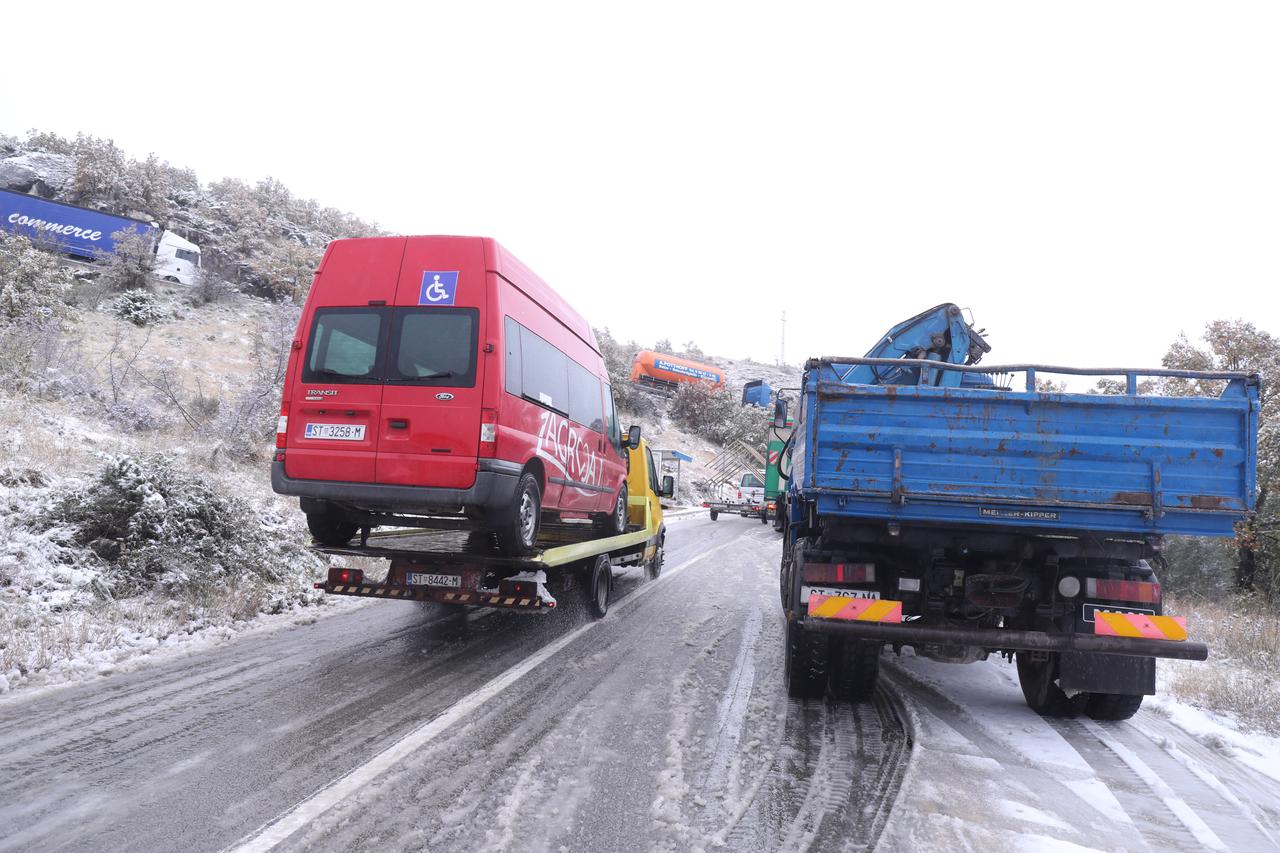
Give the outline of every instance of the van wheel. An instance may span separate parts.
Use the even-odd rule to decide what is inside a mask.
[[[346,519],[343,515],[332,510],[323,512],[311,513],[306,514],[308,529],[317,542],[326,546],[335,547],[347,544],[359,529],[357,523]]]
[[[714,510],[710,510],[710,519],[715,522],[718,518],[718,511]]]
[[[518,556],[529,555],[535,551],[541,510],[541,496],[536,477],[532,473],[526,472],[520,478],[512,505],[507,511],[504,517],[500,517],[495,526],[495,530],[501,550],[508,554]]]
[[[628,492],[625,482],[620,488],[613,510],[606,522],[606,529],[610,535],[620,535],[626,532],[628,513]]]
[[[611,565],[607,555],[601,554],[592,562],[588,563],[588,582],[585,588],[587,599],[588,609],[595,618],[602,618],[608,613],[612,572]]]

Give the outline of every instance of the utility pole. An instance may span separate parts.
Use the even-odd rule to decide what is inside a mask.
[[[785,366],[786,325],[786,313],[784,309],[781,315],[781,336],[780,353],[778,366]]]

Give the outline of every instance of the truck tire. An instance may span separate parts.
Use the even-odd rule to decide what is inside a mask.
[[[804,631],[796,622],[788,622],[786,633],[786,655],[784,667],[788,695],[793,698],[821,698],[827,686],[829,655],[828,638],[824,635]]]
[[[508,555],[521,556],[535,553],[541,509],[541,495],[536,476],[526,471],[519,480],[512,506],[497,516],[494,526],[500,549]]]
[[[871,700],[878,680],[882,647],[880,643],[838,637],[831,639],[830,670],[828,677],[828,687],[832,698],[857,702]]]
[[[719,513],[715,510],[710,510],[710,519],[715,522],[718,518]]]
[[[665,535],[660,537],[655,555],[645,566],[645,573],[648,579],[655,580],[661,575],[664,560],[665,544]]]
[[[760,515],[760,520],[762,524],[768,524],[769,522],[767,509],[762,509]]]
[[[346,519],[342,514],[332,509],[323,512],[311,513],[306,514],[308,529],[317,542],[323,545],[333,547],[344,545],[353,537],[359,528],[357,523]]]
[[[1068,697],[1056,683],[1060,658],[1057,653],[1049,653],[1046,660],[1035,660],[1031,652],[1019,651],[1016,655],[1019,682],[1027,705],[1039,715],[1049,717],[1074,717],[1084,710],[1089,694],[1081,693]]]
[[[1144,695],[1113,694],[1105,693],[1090,693],[1084,711],[1095,720],[1118,721],[1130,719],[1139,710],[1145,697]]]
[[[612,578],[611,564],[607,555],[601,554],[588,563],[587,582],[584,586],[589,611],[596,618],[603,618],[608,612]]]

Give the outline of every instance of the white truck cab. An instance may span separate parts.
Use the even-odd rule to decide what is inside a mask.
[[[170,231],[164,230],[156,249],[156,263],[153,275],[168,281],[172,281],[187,285],[193,284],[200,268],[200,247]]]

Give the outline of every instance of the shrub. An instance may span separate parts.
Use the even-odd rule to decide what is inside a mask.
[[[738,440],[754,446],[765,444],[770,417],[767,410],[752,406],[744,407],[726,387],[716,388],[702,381],[680,385],[674,397],[670,410],[673,420],[690,431],[722,445]]]
[[[43,323],[54,319],[61,311],[74,282],[72,274],[59,264],[57,256],[39,249],[27,238],[0,232],[0,324],[23,323]]]
[[[118,316],[138,326],[144,326],[161,320],[164,314],[154,295],[143,289],[128,290],[115,299],[111,305],[112,312]]]
[[[172,460],[162,456],[138,458],[123,456],[108,461],[89,484],[56,501],[45,520],[46,527],[63,527],[74,544],[91,550],[110,566],[107,576],[114,590],[127,596],[159,587],[172,592],[261,581],[279,581],[286,567],[304,557],[301,548],[280,543],[266,532],[245,500],[219,491],[204,478],[186,472]]]

